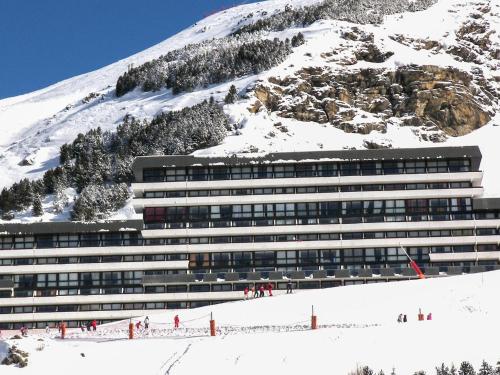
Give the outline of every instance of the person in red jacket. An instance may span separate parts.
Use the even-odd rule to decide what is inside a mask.
[[[94,319],[93,321],[92,319],[91,326],[94,332],[95,330],[96,332],[97,325],[97,321]]]
[[[273,288],[272,284],[270,283],[268,283],[267,287],[269,296],[273,296],[272,292]]]
[[[138,331],[141,327],[141,323],[142,325],[141,321],[137,321],[136,324],[136,328]]]
[[[174,320],[174,327],[175,329],[179,328],[179,323],[180,321],[178,315],[175,315]]]
[[[249,291],[248,287],[245,287],[244,290],[244,299],[248,299],[248,295]]]

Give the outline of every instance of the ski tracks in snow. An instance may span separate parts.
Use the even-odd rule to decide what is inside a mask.
[[[181,354],[178,355],[178,352],[175,352],[163,363],[158,372],[159,374],[162,373],[163,369],[168,365],[168,367],[164,373],[163,371],[163,375],[170,375],[172,370],[182,359],[188,352],[190,349],[193,343],[189,343]]]

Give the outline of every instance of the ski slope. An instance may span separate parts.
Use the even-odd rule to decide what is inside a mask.
[[[135,374],[168,374],[175,375],[200,373],[235,374],[276,373],[297,374],[323,372],[334,374],[345,374],[359,366],[368,365],[377,372],[382,369],[388,375],[394,367],[396,374],[412,374],[419,369],[434,374],[434,367],[444,362],[458,367],[462,361],[470,361],[477,369],[483,359],[495,364],[500,358],[496,337],[500,329],[500,303],[498,297],[500,270],[487,273],[423,280],[350,286],[330,289],[297,292],[292,295],[282,295],[247,301],[242,301],[189,310],[163,311],[150,315],[152,332],[172,325],[174,314],[179,314],[182,328],[167,337],[160,338],[151,333],[149,337],[131,340],[126,339],[126,328],[120,333],[117,329],[127,327],[127,321],[99,327],[97,334],[79,334],[74,330],[68,335],[79,338],[64,341],[49,338],[44,333],[20,340],[6,340],[9,345],[16,343],[22,349],[30,352],[29,365],[24,369],[4,366],[0,368],[1,374],[100,374],[104,373]],[[233,327],[233,331],[214,337],[207,337],[206,332],[211,311],[219,328]],[[313,304],[320,328],[316,331],[285,328],[298,323],[308,325]],[[419,308],[425,313],[433,312],[433,321],[416,321]],[[399,313],[407,314],[409,321],[405,324],[395,322]],[[200,336],[183,337],[187,331],[200,328]],[[284,327],[280,332],[269,330],[272,325]],[[341,327],[325,328],[320,326],[335,324]]]

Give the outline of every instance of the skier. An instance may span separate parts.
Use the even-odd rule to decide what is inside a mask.
[[[245,300],[248,299],[248,294],[249,290],[248,287],[245,287],[244,290],[244,298]]]
[[[432,313],[430,312],[427,316],[427,320],[432,320]]]
[[[144,321],[144,326],[146,330],[149,328],[149,318],[147,315]]]
[[[292,283],[291,279],[288,279],[287,284],[287,294],[291,294],[292,292]]]
[[[23,326],[20,329],[21,335],[24,337],[28,336],[28,330],[25,325],[21,325]]]
[[[255,299],[258,295],[257,289],[255,285],[253,285],[251,289],[253,299],[254,297]]]
[[[267,287],[269,296],[273,296],[272,292],[273,288],[272,284],[270,283],[268,283]]]
[[[175,315],[174,320],[174,327],[175,329],[179,328],[179,323],[180,321],[178,315]]]
[[[265,289],[263,284],[261,284],[259,288],[259,297],[264,297],[265,295],[264,293]]]
[[[397,321],[398,323],[402,323],[403,319],[403,315],[401,314],[399,314]]]
[[[83,323],[81,323],[80,326],[81,331],[84,332],[85,332],[85,324]]]
[[[140,329],[142,324],[140,320],[136,322],[136,330],[139,330]]]
[[[407,314],[403,315],[403,322],[406,323],[407,321],[407,315],[405,315]]]
[[[96,332],[97,326],[97,321],[94,319],[93,321],[92,319],[91,326],[94,332],[95,330]]]
[[[46,334],[50,334],[50,328],[48,324],[46,324],[45,330]]]

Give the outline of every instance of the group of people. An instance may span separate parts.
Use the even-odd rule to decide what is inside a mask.
[[[150,321],[149,316],[146,316],[143,323],[140,320],[135,323],[135,326],[136,330],[140,330],[141,328],[145,328],[143,329],[148,330],[150,326]],[[179,316],[175,314],[174,319],[174,329],[175,329],[179,328],[180,320]]]
[[[149,329],[149,318],[147,315],[146,318],[144,320],[144,329],[147,330]],[[143,326],[141,321],[140,320],[136,322],[135,327],[138,330],[140,330]]]
[[[256,284],[250,288],[245,286],[244,291],[244,299],[263,297],[265,296],[266,289],[268,293],[268,296],[273,296],[273,285],[272,283],[269,283],[265,284]],[[287,294],[291,294],[293,289],[293,285],[291,280],[287,280]]]
[[[90,331],[96,331],[97,329],[97,322],[94,318],[94,320],[87,322],[86,324],[82,323],[80,324],[80,328],[83,333],[85,330]],[[61,324],[59,324],[58,327],[59,332],[61,332]]]
[[[271,283],[266,284],[256,284],[249,289],[249,287],[245,287],[244,290],[244,299],[263,297],[265,296],[265,292],[267,289],[268,295],[268,296],[272,296],[273,286]],[[251,292],[251,297],[250,295]]]
[[[408,321],[407,316],[406,314],[399,313],[397,320],[398,323],[405,323]],[[432,320],[432,314],[430,311],[427,315],[426,320]],[[420,311],[419,313],[419,319],[420,321],[424,320],[424,316]]]

